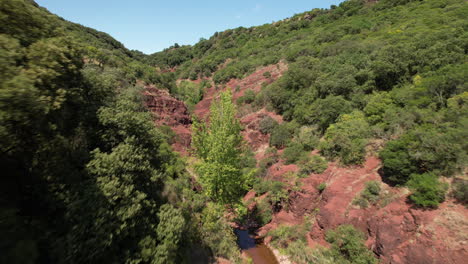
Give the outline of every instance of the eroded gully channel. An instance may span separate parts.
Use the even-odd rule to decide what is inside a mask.
[[[254,237],[250,234],[248,230],[234,229],[235,233],[237,237],[237,242],[242,251],[246,253],[252,259],[254,264],[279,264],[275,256],[271,250],[264,244],[260,241],[256,241]]]

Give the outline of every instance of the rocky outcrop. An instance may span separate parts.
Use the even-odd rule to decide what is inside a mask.
[[[175,150],[183,154],[186,154],[191,142],[191,119],[185,103],[171,96],[168,91],[157,88],[153,86],[146,86],[143,93],[145,106],[150,110],[154,117],[155,122],[157,126],[165,125],[170,127],[175,133],[176,137],[172,145]]]

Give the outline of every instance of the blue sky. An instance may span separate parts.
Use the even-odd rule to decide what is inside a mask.
[[[176,43],[183,44],[195,44],[201,38],[209,38],[213,33],[241,26],[247,27],[269,23],[280,20],[298,13],[310,10],[314,8],[327,8],[332,4],[337,4],[343,0],[292,0],[288,1],[280,0],[249,0],[219,1],[211,0],[181,0],[177,1],[173,0],[83,0],[76,1],[68,0],[36,0],[36,2],[50,11],[68,20],[108,33],[121,42],[129,49],[135,49],[147,53],[151,53],[162,50]]]

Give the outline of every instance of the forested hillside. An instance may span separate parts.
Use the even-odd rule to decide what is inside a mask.
[[[296,155],[310,147],[300,143],[296,131],[307,128],[316,140],[312,147],[321,150],[322,155],[332,160],[337,159],[344,165],[361,164],[366,154],[365,148],[369,143],[377,140],[386,146],[378,153],[382,160],[385,179],[394,184],[406,184],[413,177],[412,182],[417,190],[422,183],[417,176],[424,173],[424,179],[435,184],[434,176],[452,176],[466,166],[466,113],[468,66],[467,62],[468,36],[466,32],[468,7],[465,1],[454,0],[428,1],[395,0],[364,1],[346,1],[329,9],[315,9],[272,24],[249,28],[238,28],[214,34],[210,39],[202,40],[194,46],[174,46],[162,52],[151,55],[145,60],[156,66],[176,69],[175,74],[178,79],[189,79],[210,78],[217,87],[222,87],[232,78],[242,78],[251,73],[258,67],[285,61],[289,69],[279,80],[263,87],[260,93],[250,95],[250,103],[257,108],[266,106],[273,109],[289,122],[274,129],[271,134],[281,133],[290,139],[282,138],[282,144],[294,150]],[[414,195],[415,202],[436,205],[436,196],[424,202]],[[177,89],[176,95],[187,93]],[[287,126],[288,133],[281,132]]]
[[[29,0],[1,0],[0,5],[0,139],[2,176],[0,180],[0,263],[168,263],[181,262],[184,258],[183,244],[188,248],[191,240],[185,231],[191,215],[184,214],[179,207],[170,204],[163,192],[171,192],[170,182],[184,177],[183,166],[177,155],[173,153],[167,141],[167,135],[154,127],[152,117],[143,106],[141,94],[143,88],[135,83],[152,82],[164,87],[159,76],[153,68],[138,61],[137,56],[107,34],[65,21]],[[184,184],[182,179],[178,189]]]
[[[234,230],[250,230],[283,260],[298,263],[461,263],[467,255],[468,179],[466,173],[468,153],[468,3],[464,0],[349,0],[328,9],[314,9],[277,22],[249,28],[238,28],[216,33],[192,46],[178,44],[151,55],[131,50],[107,34],[62,19],[30,0],[1,0],[0,8],[0,161],[2,172],[0,179],[0,263],[216,263],[252,263],[248,251],[239,251]]]

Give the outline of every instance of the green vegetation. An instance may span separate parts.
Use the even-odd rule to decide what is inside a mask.
[[[273,132],[274,129],[278,126],[278,122],[276,120],[269,116],[266,116],[260,121],[259,126],[260,131],[264,134],[268,134]]]
[[[327,161],[323,158],[317,155],[314,155],[304,162],[300,164],[300,172],[303,174],[308,175],[312,173],[314,173],[319,174],[323,172],[327,169],[328,165]]]
[[[324,137],[326,140],[321,143],[320,147],[324,155],[330,158],[334,158],[339,157],[341,162],[344,164],[359,164],[363,162],[365,155],[365,147],[367,143],[366,140],[369,134],[369,126],[364,117],[363,112],[354,112],[350,114],[345,114],[340,117],[337,123],[330,126],[327,130]]]
[[[311,151],[315,149],[319,146],[319,141],[320,137],[319,135],[318,128],[315,126],[302,126],[296,134],[293,141],[297,142],[303,146],[304,150],[309,151]]]
[[[379,262],[375,257],[373,253],[364,245],[365,237],[363,233],[357,230],[351,225],[342,225],[333,230],[327,231],[326,238],[327,242],[331,243],[332,246],[330,250],[330,253],[335,263],[352,263],[375,264]]]
[[[252,90],[248,90],[246,91],[245,91],[244,95],[238,98],[237,100],[237,104],[241,105],[244,104],[250,104],[254,102],[256,95],[254,91]]]
[[[372,252],[364,246],[365,238],[363,233],[357,230],[351,225],[342,225],[333,230],[328,230],[326,234],[326,239],[331,245],[331,249],[319,248],[313,250],[307,246],[306,232],[309,230],[311,222],[307,217],[302,225],[291,226],[283,225],[268,233],[272,238],[271,243],[274,247],[279,249],[281,253],[288,256],[297,263],[355,263],[376,264],[378,261]]]
[[[273,213],[270,202],[269,203],[268,199],[263,199],[257,203],[255,215],[256,213],[256,220],[259,225],[263,226],[271,222]]]
[[[460,179],[456,179],[453,184],[453,190],[452,194],[455,199],[460,202],[466,205],[468,204],[468,181],[466,180]]]
[[[366,208],[371,204],[376,204],[380,197],[380,193],[381,189],[380,183],[377,181],[368,181],[370,182],[366,182],[365,189],[360,193],[358,197],[353,200],[353,204],[359,205],[362,208]]]
[[[431,173],[426,173],[424,174],[411,174],[410,179],[408,185],[413,191],[409,198],[413,203],[419,206],[426,208],[433,208],[437,207],[439,203],[443,202],[445,199],[445,195],[448,187],[446,183],[442,183],[438,180],[437,176]]]
[[[196,104],[203,99],[203,97],[205,90],[209,84],[208,82],[201,82],[200,84],[196,84],[192,82],[186,81],[182,81],[179,85],[175,86],[172,87],[171,92],[174,96],[180,100],[184,101],[187,105],[188,103],[189,108],[194,106]]]
[[[2,235],[0,263],[180,263],[190,259],[193,249],[208,256],[210,252],[235,259],[238,254],[234,238],[225,235],[230,226],[211,222],[202,217],[206,199],[193,191],[189,178],[184,171],[185,164],[172,151],[167,141],[175,136],[167,127],[155,128],[152,116],[143,105],[142,87],[136,86],[137,81],[154,84],[161,88],[174,88],[173,76],[160,74],[152,67],[142,62],[143,55],[127,49],[107,34],[60,19],[29,0],[3,0],[0,5],[0,132],[1,166],[4,170],[0,183],[0,231]],[[181,89],[189,101],[193,99],[190,89]],[[220,233],[224,242],[210,242]],[[229,251],[223,251],[218,248],[226,244]]]
[[[326,183],[323,182],[321,183],[316,187],[319,192],[321,193],[325,190],[327,186]]]
[[[361,165],[369,151],[377,149],[382,163],[382,178],[386,183],[410,187],[409,201],[422,208],[434,208],[444,201],[448,186],[439,177],[454,177],[450,194],[463,204],[467,203],[467,181],[458,176],[466,169],[468,144],[467,27],[468,3],[460,0],[383,0],[377,1],[349,0],[328,9],[315,9],[275,23],[249,28],[238,28],[216,33],[192,46],[175,45],[152,55],[129,50],[107,34],[59,18],[30,0],[1,0],[0,8],[0,164],[3,169],[0,181],[0,203],[1,263],[186,263],[192,260],[193,252],[200,252],[208,263],[210,257],[224,257],[236,262],[242,261],[225,213],[228,209],[240,218],[248,213],[239,200],[252,184],[258,195],[267,194],[257,205],[255,216],[260,224],[270,223],[273,211],[288,205],[289,191],[297,189],[297,174],[284,174],[285,183],[266,178],[267,168],[278,161],[277,149],[285,148],[282,157],[288,163],[298,163],[302,174],[321,173],[328,167],[326,159],[308,152],[318,149],[321,155],[344,165]],[[192,108],[203,98],[204,91],[212,85],[221,90],[231,78],[242,78],[260,66],[287,64],[287,71],[274,83],[271,71],[262,74],[267,80],[258,94],[249,89],[237,101],[245,111],[264,108],[282,115],[284,121],[280,124],[268,115],[259,122],[261,133],[270,135],[270,148],[256,170],[254,154],[243,144],[240,126],[230,92],[225,92],[212,104],[210,123],[194,120],[192,145],[196,158],[194,172],[170,147],[176,136],[169,127],[155,127],[153,118],[142,103],[143,86],[149,84],[165,89]],[[364,235],[349,225],[327,232],[326,239],[332,246],[330,250],[308,248],[305,234],[309,228],[307,220],[303,226],[283,226],[272,232],[272,243],[298,263],[377,263],[375,257],[364,245]],[[363,208],[386,198],[378,182],[371,181],[354,201]],[[315,187],[322,193],[327,186],[324,182]]]
[[[285,164],[290,164],[295,163],[301,160],[307,159],[307,152],[305,152],[303,146],[299,143],[295,142],[291,142],[284,150],[282,157],[285,161]]]
[[[194,120],[193,127],[192,147],[200,161],[196,166],[196,170],[200,176],[200,181],[207,195],[217,202],[226,203],[230,203],[237,202],[241,196],[248,188],[252,177],[255,171],[252,170],[248,173],[242,173],[242,169],[240,160],[242,153],[242,137],[240,133],[241,129],[240,123],[236,117],[236,110],[232,100],[232,96],[229,91],[220,93],[220,99],[212,104],[210,111],[210,125]]]
[[[307,246],[306,232],[310,227],[310,220],[306,218],[302,225],[297,225],[293,226],[283,225],[268,233],[271,237],[271,243],[274,247],[279,249],[281,253],[287,255],[294,261],[301,264],[312,263],[332,263],[330,258],[326,256],[319,250],[313,250]]]
[[[236,239],[233,230],[229,224],[226,220],[223,215],[224,211],[222,205],[214,203],[208,203],[206,207],[203,211],[201,222],[202,226],[201,230],[202,236],[208,245],[212,250],[215,256],[224,257],[232,260],[239,263],[240,255],[236,243]]]

